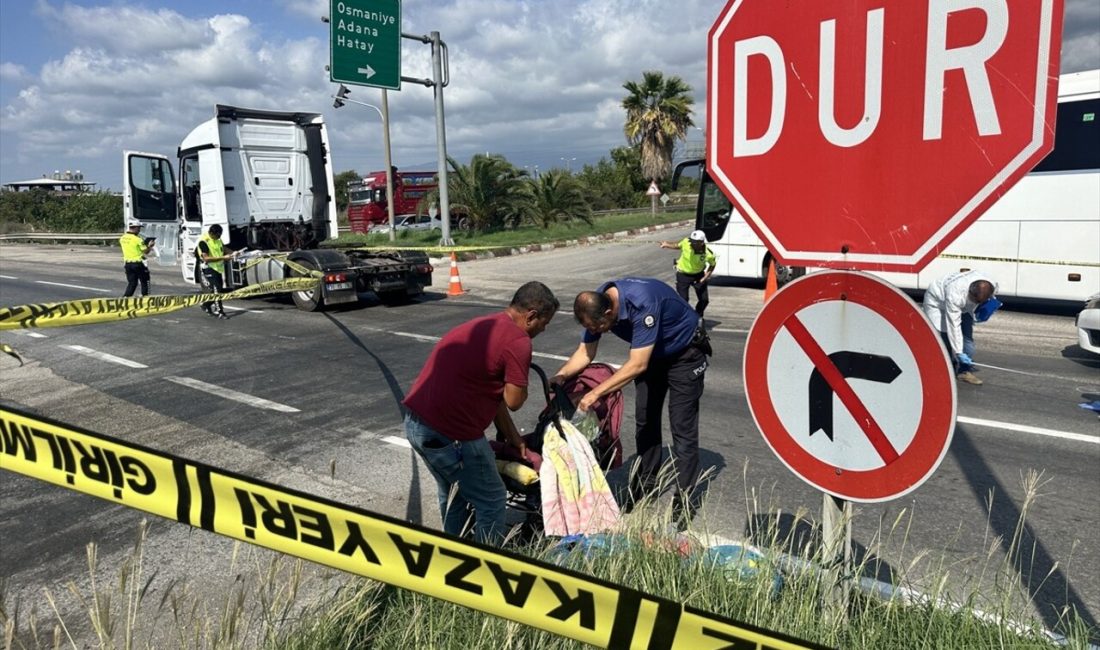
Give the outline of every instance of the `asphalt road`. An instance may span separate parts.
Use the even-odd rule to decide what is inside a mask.
[[[297,311],[289,301],[257,300],[229,303],[231,319],[219,322],[194,310],[115,324],[1,333],[28,361],[24,367],[0,354],[0,401],[234,471],[433,527],[440,525],[432,481],[403,442],[399,403],[438,336],[469,318],[500,310],[520,283],[536,278],[551,286],[566,308],[535,342],[536,362],[552,373],[576,346],[579,330],[568,311],[574,294],[615,276],[642,275],[671,279],[672,252],[658,250],[655,240],[681,236],[675,231],[597,245],[461,263],[464,297],[446,298],[447,265],[438,260],[434,292],[411,304],[388,308],[367,297],[359,305],[311,314]],[[874,557],[879,579],[908,571],[911,578],[946,571],[959,592],[998,580],[996,567],[1006,567],[1049,627],[1067,604],[1094,627],[1100,617],[1100,428],[1095,414],[1077,405],[1100,398],[1100,361],[1077,348],[1072,310],[1004,310],[976,331],[982,387],[959,385],[955,438],[938,471],[919,490],[883,504],[856,504],[853,537],[857,557]],[[709,317],[715,351],[703,401],[700,443],[704,467],[714,467],[703,513],[692,528],[728,538],[753,538],[775,528],[803,542],[820,519],[822,496],[784,468],[757,432],[745,400],[741,366],[746,335],[763,301],[759,284],[722,281],[712,287]],[[64,593],[67,582],[89,587],[85,545],[97,544],[101,581],[114,574],[133,544],[140,513],[0,471],[0,573],[6,580],[5,600],[52,619],[43,589],[49,589],[69,619],[80,619],[81,603]],[[117,250],[86,247],[0,246],[0,305],[120,295],[125,283]],[[203,588],[226,590],[239,570],[233,544],[177,524],[153,521],[145,551],[146,572],[158,571],[150,593],[166,593],[174,579],[185,575]],[[154,294],[190,292],[176,271],[153,267]],[[628,456],[633,453],[633,390],[627,389],[623,438]],[[601,345],[601,361],[623,362],[627,348],[612,338]],[[540,400],[536,394],[515,418],[521,427],[533,427]],[[1036,498],[1025,499],[1025,476],[1039,474]],[[624,482],[620,471],[609,476],[615,486]]]

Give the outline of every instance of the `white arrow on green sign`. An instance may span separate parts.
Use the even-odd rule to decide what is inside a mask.
[[[330,0],[330,79],[335,82],[399,90],[401,85],[401,0]]]

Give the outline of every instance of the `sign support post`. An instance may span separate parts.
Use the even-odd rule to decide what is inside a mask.
[[[826,567],[827,585],[826,601],[828,605],[828,615],[835,618],[837,622],[846,622],[848,614],[852,573],[852,555],[851,550],[852,528],[852,507],[850,502],[823,492],[822,530],[823,550],[823,561]]]
[[[381,114],[383,119],[384,139],[384,149],[386,173],[386,186],[387,208],[390,227],[389,232],[389,238],[392,243],[396,239],[395,228],[395,211],[393,195],[394,183],[390,136],[390,127],[388,105],[388,92],[384,87],[381,91]]]
[[[434,84],[433,88],[435,101],[438,162],[438,185],[441,226],[441,246],[454,246],[450,231],[450,217],[447,175],[447,161],[443,99],[443,88],[447,82],[443,76],[443,64],[445,43],[441,41],[439,31],[431,31],[430,36]]]

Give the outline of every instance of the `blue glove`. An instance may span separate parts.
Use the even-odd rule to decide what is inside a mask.
[[[957,355],[957,359],[960,364],[964,366],[969,366],[973,365],[973,361],[970,356],[964,353],[960,353]]]

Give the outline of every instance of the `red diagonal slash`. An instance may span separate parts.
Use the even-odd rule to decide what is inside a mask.
[[[852,415],[886,465],[898,459],[899,455],[887,437],[851,387],[847,380],[797,317],[794,313],[783,324],[803,350],[837,396]]]

